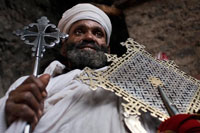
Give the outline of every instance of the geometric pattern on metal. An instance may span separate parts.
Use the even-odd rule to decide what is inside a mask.
[[[125,111],[127,115],[140,115],[140,111],[144,111],[144,112],[148,111],[151,112],[151,115],[158,118],[163,121],[163,120],[168,118],[169,117],[168,114],[165,114],[159,111],[158,109],[154,108],[153,107],[146,104],[137,98],[134,98],[133,96],[123,89],[119,87],[114,85],[114,84],[109,82],[109,80],[105,80],[105,79],[106,78],[101,75],[106,71],[102,72],[98,72],[86,67],[84,70],[76,79],[84,83],[85,84],[89,85],[92,90],[97,90],[95,89],[101,88],[112,92],[119,97],[121,97],[124,101],[126,103],[122,103],[123,109],[124,107],[124,113]]]
[[[140,52],[138,52],[122,65],[114,72],[107,77],[108,80],[115,85],[120,87],[121,88],[122,88],[135,97],[146,103],[151,106],[158,109],[163,112],[167,114],[165,106],[163,104],[162,100],[158,91],[155,87],[153,87],[151,83],[148,79],[151,77],[157,77],[161,80],[164,85],[163,90],[167,96],[167,97],[171,99],[178,109],[180,113],[184,113],[188,111],[187,110],[193,97],[197,91],[198,90],[198,86],[191,82],[192,81],[187,80],[182,76],[160,64],[154,60],[144,55]]]
[[[165,93],[177,107],[180,113],[193,113],[197,112],[200,108],[200,82],[177,68],[173,61],[162,61],[154,59],[148,52],[144,50],[144,46],[134,41],[134,40],[130,38],[125,42],[120,44],[127,47],[127,51],[125,54],[118,58],[114,55],[107,55],[108,61],[112,60],[111,64],[106,71],[100,72],[96,72],[88,68],[86,68],[83,72],[77,79],[81,81],[86,84],[90,85],[94,90],[100,87],[101,88],[114,92],[118,96],[124,99],[126,103],[122,103],[124,110],[127,114],[131,115],[135,114],[140,115],[140,110],[145,111],[151,112],[152,116],[158,117],[162,120],[168,118],[169,116],[159,94],[159,93],[155,86],[151,83],[150,79],[155,78],[161,80],[162,84],[162,88]]]

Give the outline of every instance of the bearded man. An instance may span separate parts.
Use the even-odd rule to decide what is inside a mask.
[[[98,8],[90,4],[78,4],[65,12],[59,22],[58,27],[63,33],[69,33],[69,38],[62,42],[61,54],[64,58],[64,62],[54,61],[47,67],[42,75],[38,78],[31,76],[26,76],[19,79],[11,86],[5,96],[0,101],[0,133],[8,132],[6,133],[23,132],[26,122],[30,123],[34,133],[123,133],[130,132],[125,125],[123,119],[120,99],[113,93],[100,88],[94,91],[90,89],[90,87],[80,82],[75,79],[82,71],[83,68],[87,66],[97,71],[106,69],[106,58],[104,54],[110,52],[109,44],[112,28],[110,20],[104,12]],[[156,123],[156,120],[152,121],[146,119],[145,121],[150,124],[141,126],[133,126],[132,128],[135,133],[155,132],[152,130],[148,130],[149,126],[153,127],[153,123]],[[169,132],[166,124],[165,123],[160,126],[166,131]],[[182,123],[182,119],[177,119],[181,121],[176,123]],[[173,127],[170,129],[177,129],[179,128]],[[145,113],[141,118],[145,117]],[[164,131],[161,128],[160,131]],[[172,120],[174,121],[174,116]]]
[[[93,69],[105,69],[106,61],[106,57],[103,53],[109,53],[109,44],[112,28],[110,20],[104,12],[98,8],[90,4],[78,4],[65,12],[59,22],[58,27],[62,32],[69,34],[69,38],[62,42],[61,54],[63,55],[65,59],[62,65],[59,61],[53,61],[46,69],[44,73],[38,79],[33,76],[26,76],[19,79],[12,85],[6,94],[1,100],[0,119],[1,124],[0,128],[0,132],[22,132],[26,124],[24,120],[31,124],[32,131],[38,133],[45,133],[50,132],[54,133],[58,132],[89,133],[107,133],[111,132],[118,133],[122,133],[126,132],[119,107],[119,99],[112,93],[99,88],[97,91],[92,91],[89,86],[85,85],[74,79],[78,75],[81,73],[83,68],[87,66]]]

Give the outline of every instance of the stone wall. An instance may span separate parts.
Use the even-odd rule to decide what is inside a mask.
[[[191,75],[195,75],[200,74],[200,41],[199,37],[200,31],[200,0],[176,0],[178,1],[170,0],[159,0],[139,1],[135,0],[131,1],[125,0],[120,0],[116,1],[110,0],[102,1],[104,0],[95,0],[91,2],[97,2],[102,4],[113,5],[117,6],[124,11],[129,35],[141,44],[145,45],[147,50],[154,56],[159,52],[165,52],[170,59],[175,61],[176,64],[180,66],[180,69]],[[56,24],[61,16],[61,14],[65,9],[78,2],[82,2],[84,1],[76,0],[72,3],[63,0],[59,0],[56,2],[52,0],[5,0],[1,0],[0,9],[0,95],[2,95],[13,82],[22,75],[29,75],[32,71],[32,66],[31,51],[30,47],[25,45],[20,39],[12,34],[13,31],[21,28],[24,26],[34,22],[43,15],[47,16],[52,23]],[[126,30],[123,31],[119,30],[121,35],[126,34]],[[44,55],[47,56],[51,56],[51,51]]]
[[[1,0],[0,9],[0,63],[0,95],[7,90],[8,87],[18,78],[23,75],[25,75],[30,74],[31,68],[31,58],[30,49],[29,47],[24,45],[22,41],[20,41],[19,37],[16,37],[12,32],[23,27],[24,26],[33,22],[40,16],[44,15],[48,12],[50,12],[48,8],[48,2],[44,3],[38,1],[32,0],[28,1],[24,0]],[[52,14],[48,14],[49,16]]]
[[[194,76],[200,74],[200,1],[196,0],[175,0],[177,1],[171,0],[153,0],[148,2],[147,2],[131,7],[125,9],[126,19],[130,37],[134,38],[138,42],[146,46],[147,51],[154,55],[160,52],[165,52],[170,60],[174,60],[181,70],[182,70],[189,74]]]

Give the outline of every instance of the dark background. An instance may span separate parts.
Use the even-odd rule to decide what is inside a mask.
[[[170,59],[175,61],[179,68],[192,76],[197,76],[200,72],[200,0],[120,0],[92,0],[94,1],[78,0],[69,1],[65,0],[0,0],[0,96],[2,96],[8,88],[15,80],[21,76],[31,74],[32,72],[32,68],[33,60],[31,56],[31,51],[30,47],[25,45],[19,38],[12,34],[12,32],[34,22],[42,16],[47,16],[51,23],[57,24],[63,12],[70,7],[80,2],[93,2],[101,4],[104,4],[113,8],[114,7],[123,12],[125,14],[110,15],[114,27],[111,42],[112,53],[120,55],[126,51],[122,46],[121,48],[118,42],[125,41],[128,35],[133,38],[138,42],[146,46],[146,50],[150,52],[154,56],[161,52],[165,52]],[[59,49],[59,47],[47,51],[42,62],[45,64],[49,59],[53,59],[54,53]]]

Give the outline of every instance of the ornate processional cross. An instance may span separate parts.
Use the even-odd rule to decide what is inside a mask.
[[[48,24],[49,22],[48,18],[44,16],[37,20],[38,23],[32,23],[27,26],[25,26],[23,30],[18,30],[14,33],[19,36],[20,36],[21,40],[24,40],[24,43],[32,46],[32,56],[35,56],[35,62],[33,71],[33,75],[36,77],[38,76],[38,72],[39,68],[40,60],[43,56],[43,54],[45,51],[45,47],[50,48],[54,47],[54,46],[60,42],[60,38],[64,38],[63,39],[68,37],[68,35],[66,34],[61,33],[59,29],[54,25],[52,24]],[[27,124],[24,130],[24,133],[29,133],[31,132],[31,128],[30,124]],[[35,30],[37,31],[34,31]]]
[[[33,73],[33,75],[37,77],[38,75],[38,73],[40,58],[44,57],[43,56],[44,51],[45,53],[45,47],[50,48],[54,47],[55,45],[56,44],[60,42],[60,38],[66,38],[69,36],[66,34],[60,33],[59,29],[53,24],[49,24],[48,25],[49,21],[46,16],[45,18],[44,16],[37,20],[38,23],[32,23],[27,26],[25,26],[23,30],[18,30],[14,33],[17,35],[22,37],[20,38],[25,41],[24,42],[25,44],[32,45],[32,55],[36,57]],[[48,39],[54,40],[51,42],[47,42]],[[48,32],[48,29],[52,30],[54,32]],[[36,28],[37,31],[34,31],[31,29]],[[30,40],[33,38],[33,41]]]
[[[145,47],[130,38],[125,42],[121,43],[121,45],[127,47],[127,52],[120,57],[113,55],[107,55],[108,61],[113,61],[106,70],[100,71],[96,71],[89,68],[85,68],[83,72],[77,79],[83,83],[89,85],[92,90],[100,89],[104,89],[113,92],[114,94],[122,99],[122,104],[125,122],[127,118],[128,119],[137,118],[148,111],[152,117],[156,117],[162,121],[172,116],[180,113],[184,114],[191,113],[189,114],[196,113],[200,110],[200,81],[188,75],[182,71],[178,69],[176,65],[171,61],[157,60],[143,48]],[[134,128],[134,122],[132,123],[126,123]],[[145,121],[140,121],[141,124]]]

